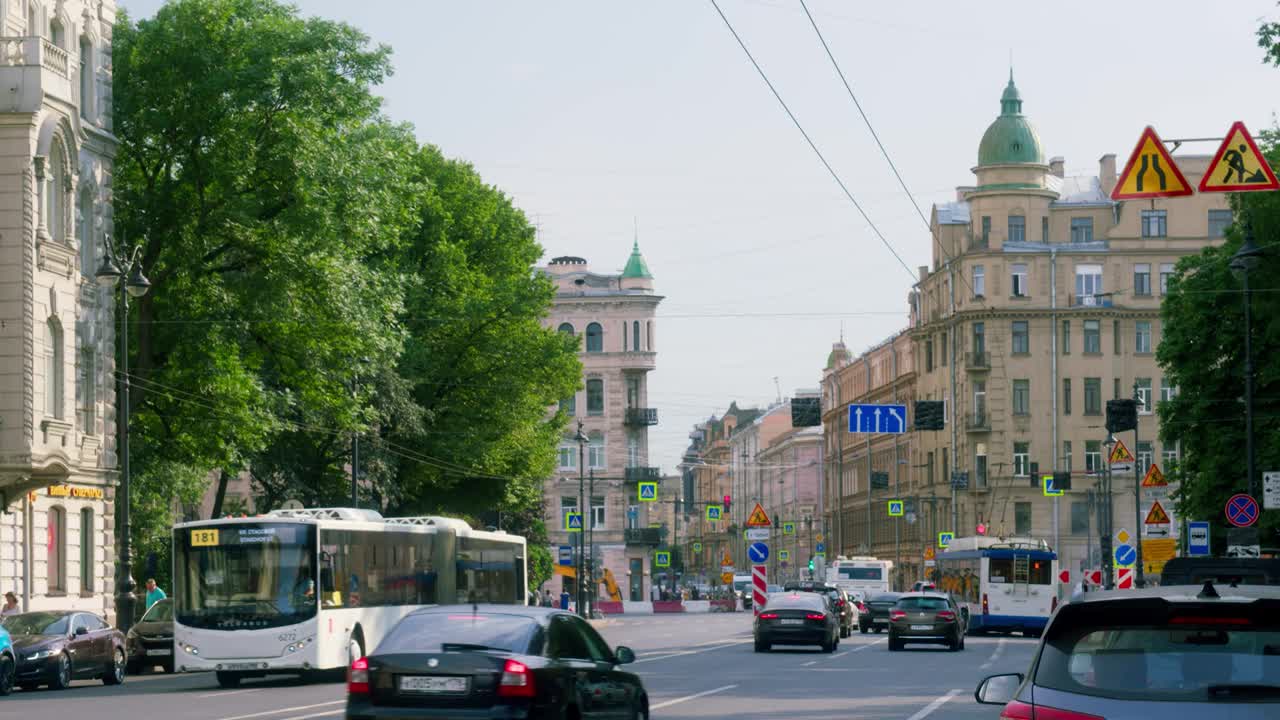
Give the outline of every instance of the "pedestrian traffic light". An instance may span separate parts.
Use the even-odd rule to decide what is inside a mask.
[[[811,558],[808,561],[808,569],[811,573],[814,569],[814,560],[815,559]]]
[[[915,402],[914,411],[914,430],[945,430],[945,406],[943,401],[920,400]]]
[[[731,510],[731,496],[727,494],[723,496],[723,502],[724,512],[727,513]]]
[[[1105,427],[1111,433],[1133,430],[1137,429],[1137,408],[1136,401],[1132,399],[1122,398],[1107,401]]]

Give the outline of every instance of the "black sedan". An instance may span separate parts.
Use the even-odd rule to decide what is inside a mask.
[[[874,632],[878,633],[888,629],[891,611],[903,594],[890,592],[873,595],[865,603],[867,610],[859,615],[859,629],[861,633]]]
[[[24,612],[5,617],[2,623],[12,637],[17,663],[16,682],[19,687],[29,691],[42,684],[55,689],[64,689],[75,679],[101,679],[106,685],[116,685],[124,682],[126,663],[124,635],[95,614],[77,611]]]
[[[144,669],[148,669],[158,666],[163,668],[165,672],[172,673],[174,669],[173,612],[171,599],[166,598],[156,602],[148,609],[139,622],[130,629],[127,635],[128,674],[138,674]]]
[[[838,646],[840,638],[840,620],[831,602],[825,595],[809,592],[786,592],[769,596],[764,610],[756,617],[754,625],[754,648],[756,652],[768,652],[774,644],[787,645],[820,645],[824,652],[833,652]]]
[[[785,587],[785,591],[800,592],[812,592],[826,595],[833,605],[839,621],[839,637],[844,638],[851,636],[854,627],[858,625],[857,610],[854,602],[844,590],[836,586],[814,581],[803,581],[794,583],[788,583]]]
[[[952,651],[965,650],[966,619],[950,596],[942,593],[913,593],[902,596],[890,612],[890,624],[888,632],[888,647],[890,651],[901,651],[907,643],[943,643]]]
[[[395,625],[372,654],[354,661],[348,673],[348,720],[378,720],[386,718],[487,718],[648,717],[648,696],[638,676],[620,667],[634,661],[634,653],[626,647],[610,648],[593,627],[579,617],[557,609],[520,606],[470,605],[436,607],[412,612]]]

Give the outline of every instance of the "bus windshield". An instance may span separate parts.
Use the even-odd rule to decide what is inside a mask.
[[[174,611],[178,623],[191,627],[226,630],[271,628],[295,624],[315,616],[316,610],[315,528],[309,525],[289,523],[252,523],[175,530],[175,574]]]
[[[883,579],[883,570],[879,567],[860,567],[838,566],[838,579],[845,580],[878,581]]]

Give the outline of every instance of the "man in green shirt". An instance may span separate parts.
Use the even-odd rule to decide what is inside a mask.
[[[146,598],[146,609],[150,609],[152,605],[158,601],[167,597],[164,591],[158,587],[154,578],[149,578],[145,583],[147,591]]]

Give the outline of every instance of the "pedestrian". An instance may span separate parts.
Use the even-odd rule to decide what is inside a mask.
[[[552,594],[549,588],[544,590],[543,602],[543,606],[548,608],[553,607],[554,603]]]
[[[5,602],[2,608],[0,608],[0,617],[15,615],[20,613],[17,597],[14,592],[10,591],[5,593]]]
[[[146,609],[149,610],[154,603],[167,597],[164,591],[159,588],[154,578],[148,578],[145,584],[147,592],[146,595]]]

